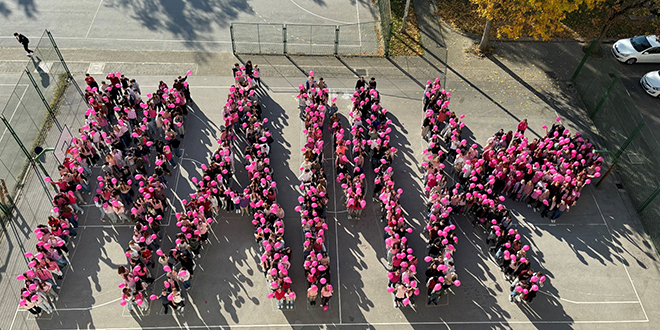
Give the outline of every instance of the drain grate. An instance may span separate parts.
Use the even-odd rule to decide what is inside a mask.
[[[557,76],[555,72],[553,71],[544,71],[547,76],[552,79],[557,79]]]
[[[631,152],[627,154],[628,157],[631,165],[640,165],[644,163],[644,158],[637,153]]]
[[[615,183],[615,184],[617,188],[617,189],[622,190],[624,190],[624,186],[620,183]]]
[[[367,74],[367,70],[365,69],[355,69],[355,73],[359,76],[365,76],[366,78]]]

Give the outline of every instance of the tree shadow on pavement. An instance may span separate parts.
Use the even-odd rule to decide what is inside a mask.
[[[570,96],[566,91],[562,90],[558,93],[542,90],[533,86],[494,56],[489,56],[488,59],[496,65],[540,100],[552,109],[561,117],[569,120],[581,132],[591,132],[592,128],[588,126],[589,121],[584,119],[586,114],[580,107],[576,107],[575,104],[576,99],[575,96]],[[545,135],[534,131],[532,128],[527,128],[539,137]]]
[[[202,51],[208,50],[204,43],[199,41],[212,41],[211,36],[217,28],[225,29],[243,12],[254,16],[254,12],[246,0],[162,0],[158,1],[142,0],[111,0],[105,2],[103,6],[128,9],[129,16],[151,31],[161,32],[166,31],[179,38],[185,40],[184,44],[191,49]],[[199,60],[203,62],[208,61],[208,56],[200,55]]]

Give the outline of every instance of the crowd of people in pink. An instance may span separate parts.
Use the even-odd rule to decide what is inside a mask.
[[[424,150],[425,188],[427,194],[429,211],[427,228],[430,246],[428,260],[439,264],[437,269],[445,269],[439,274],[430,274],[430,280],[439,280],[446,286],[447,276],[456,277],[452,272],[453,264],[446,260],[444,254],[435,255],[437,251],[452,250],[450,238],[456,240],[452,232],[455,226],[450,215],[465,215],[472,218],[472,226],[479,225],[487,236],[485,240],[493,245],[490,249],[499,265],[512,285],[511,301],[522,301],[531,302],[546,278],[542,273],[533,271],[527,254],[530,248],[522,242],[522,237],[514,227],[509,211],[503,203],[507,197],[525,204],[543,217],[548,216],[553,223],[576,203],[584,186],[600,175],[601,158],[594,152],[594,146],[578,133],[573,134],[561,124],[561,117],[549,129],[544,125],[545,136],[531,139],[524,136],[528,126],[526,118],[520,122],[516,133],[501,130],[488,139],[481,153],[476,143],[470,146],[462,135],[464,126],[463,119],[447,109],[451,93],[444,91],[437,80],[427,83],[424,98],[425,117],[422,126],[421,136],[428,141],[428,148]],[[447,169],[445,163],[451,164]]]
[[[392,122],[387,117],[387,110],[381,106],[380,93],[376,90],[377,84],[374,77],[368,83],[362,76],[356,83],[355,90],[351,98],[352,106],[349,116],[350,120],[350,139],[345,139],[345,130],[338,115],[334,114],[330,119],[334,137],[337,179],[344,191],[350,218],[358,220],[367,204],[365,197],[367,191],[365,168],[369,163],[365,164],[366,159],[370,159],[371,168],[374,174],[373,202],[380,204],[381,221],[387,223],[384,230],[388,265],[388,292],[392,293],[395,307],[414,306],[414,297],[419,295],[419,282],[416,277],[418,261],[408,243],[408,239],[405,235],[413,231],[407,226],[399,199],[404,190],[395,187],[392,163],[397,150],[390,142],[390,137]],[[346,155],[350,151],[351,159]]]
[[[236,64],[233,72],[235,79],[221,112],[224,121],[217,147],[206,164],[200,164],[201,176],[190,179],[195,191],[181,201],[182,210],[178,213],[167,195],[168,179],[177,168],[191,97],[186,75],[175,79],[171,88],[161,80],[157,90],[143,99],[139,83],[118,73],[109,73],[99,85],[93,77],[87,74],[85,125],[79,129],[59,170],[59,179],[45,178],[57,191],[48,221],[33,230],[38,241],[34,251],[25,253],[30,268],[16,278],[22,283],[20,306],[35,315],[53,312],[62,272],[69,264],[67,243],[77,235],[78,219],[88,202],[100,210],[100,221],[113,225],[128,224],[134,232],[124,251],[128,262],[119,267],[121,304],[130,310],[147,308],[146,299],[161,301],[164,315],[171,309],[182,312],[186,303],[185,295],[195,274],[195,261],[208,241],[210,228],[221,211],[232,212],[252,219],[262,269],[270,287],[268,298],[275,299],[278,309],[293,309],[296,298],[289,275],[291,250],[284,242],[284,210],[277,202],[278,191],[270,159],[271,136],[256,91],[260,86],[260,75],[249,60],[244,67]],[[453,258],[458,241],[456,216],[466,216],[473,227],[480,227],[499,267],[511,283],[510,301],[531,303],[546,279],[543,273],[532,268],[530,246],[525,244],[511,217],[510,206],[526,207],[554,223],[578,202],[583,188],[600,175],[602,158],[595,152],[593,144],[579,133],[571,133],[558,117],[551,127],[542,126],[542,136],[530,137],[527,119],[520,121],[515,132],[496,131],[481,148],[466,137],[464,117],[449,110],[450,94],[442,88],[438,79],[427,82],[423,98],[422,138],[428,142],[421,164],[426,202],[424,234],[427,240],[426,271],[427,304],[435,304],[448,289],[461,285]],[[375,80],[359,79],[352,94],[348,128],[343,125],[335,100],[329,101],[329,89],[322,77],[317,81],[312,70],[306,82],[300,85],[297,98],[304,127],[298,204],[302,230],[307,303],[315,307],[320,296],[320,306],[327,312],[332,292],[330,259],[326,245],[327,229],[326,216],[329,199],[324,168],[324,129],[331,133],[336,185],[340,185],[350,220],[360,220],[368,203],[366,169],[369,165],[374,174],[372,203],[379,206],[380,221],[385,223],[384,232],[388,273],[388,292],[392,293],[395,308],[414,305],[421,286],[417,276],[418,260],[409,244],[407,235],[413,232],[406,222],[400,200],[403,190],[395,187],[393,161],[398,149],[391,144],[392,121],[388,118]],[[179,232],[173,236],[174,247],[161,249],[162,221],[174,213]],[[233,191],[237,151],[247,174],[247,185],[241,190]],[[153,294],[155,260],[162,266],[165,278],[160,295]],[[101,168],[96,180],[92,180],[92,166]]]
[[[304,257],[304,268],[307,281],[307,300],[310,306],[315,306],[319,297],[321,298],[320,305],[325,312],[330,308],[328,304],[333,292],[331,281],[330,259],[326,245],[326,234],[329,228],[326,222],[326,211],[328,202],[327,189],[327,181],[323,166],[324,134],[324,126],[326,115],[328,111],[328,88],[322,78],[317,82],[314,77],[315,72],[311,71],[307,81],[299,86],[298,99],[304,125],[303,134],[305,138],[304,145],[301,149],[303,156],[303,162],[300,168],[301,173],[298,178],[300,182],[300,190],[302,194],[298,199],[300,205],[296,207],[296,211],[300,213],[302,230],[304,237],[303,245]]]
[[[99,209],[102,222],[110,221],[112,225],[131,222],[134,226],[133,236],[126,249],[127,265],[119,267],[119,274],[123,277],[121,303],[131,309],[135,305],[142,305],[146,286],[154,281],[148,266],[154,264],[150,257],[159,246],[157,242],[161,238],[160,223],[170,206],[166,193],[166,175],[172,175],[169,166],[176,167],[176,157],[180,157],[179,146],[185,133],[183,123],[188,110],[187,103],[192,101],[186,76],[175,79],[171,89],[162,81],[155,94],[147,94],[147,100],[143,101],[139,84],[118,72],[108,74],[100,86],[92,76],[86,75],[85,99],[90,103],[85,115],[85,124],[74,138],[63,162],[58,168],[59,180],[48,178],[44,179],[54,186],[58,192],[53,199],[52,215],[48,219],[48,223],[37,227],[35,233],[38,240],[35,253],[27,252],[25,256],[32,259],[29,264],[30,270],[17,278],[26,284],[22,292],[21,306],[37,316],[43,312],[52,313],[58,287],[53,276],[62,277],[62,269],[68,265],[68,239],[77,235],[78,215],[85,212],[80,206],[88,203],[82,193],[92,196],[89,201]],[[94,165],[102,167],[95,192],[90,188],[92,169]]]

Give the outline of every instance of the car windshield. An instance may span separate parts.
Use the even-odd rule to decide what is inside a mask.
[[[630,41],[635,50],[639,52],[641,52],[651,47],[651,45],[647,39],[646,36],[636,36],[638,37],[631,38]]]

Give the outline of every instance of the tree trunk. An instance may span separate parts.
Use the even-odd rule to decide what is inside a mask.
[[[490,34],[492,23],[490,19],[486,21],[486,22],[483,34],[480,42],[478,47],[479,51],[484,52],[486,51],[489,45]]]
[[[597,46],[595,46],[600,48],[603,41],[606,37],[609,30],[615,21],[616,20],[610,20],[601,30],[601,31],[597,39]]]
[[[402,24],[400,31],[402,34],[405,30],[405,29],[408,13],[409,15],[409,9],[411,1],[412,0],[407,0],[406,3],[403,17]]]

